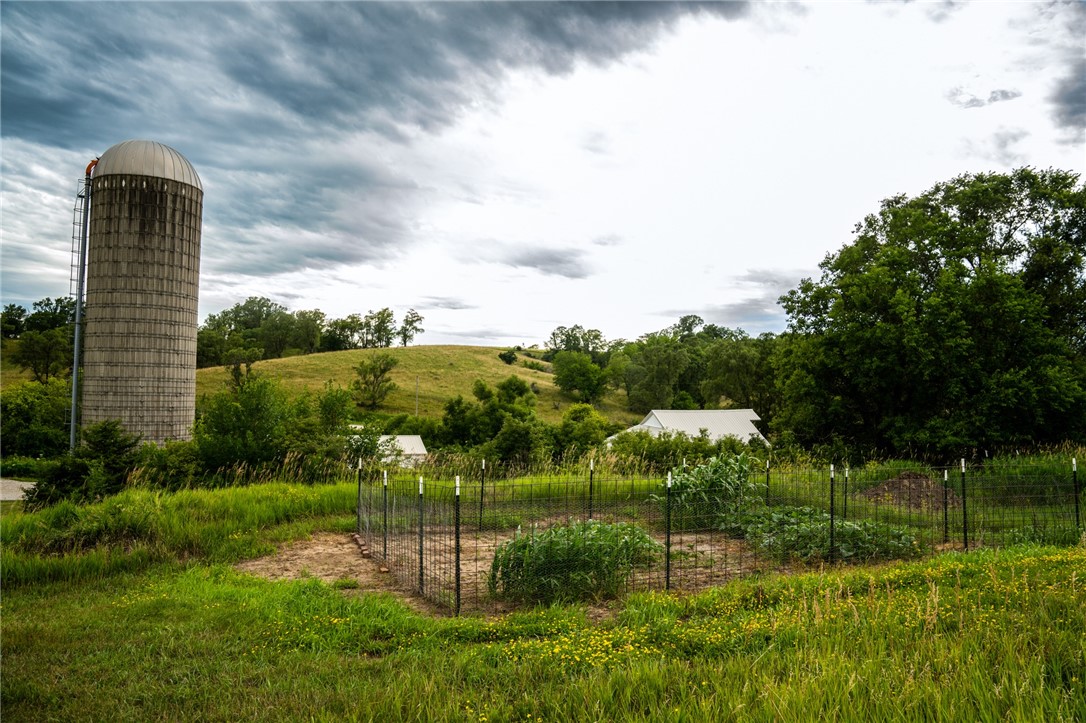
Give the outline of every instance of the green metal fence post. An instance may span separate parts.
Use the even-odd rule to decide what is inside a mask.
[[[829,561],[832,565],[836,558],[835,541],[835,478],[834,465],[830,464],[830,518],[829,541]]]
[[[963,544],[964,550],[968,551],[969,547],[968,517],[967,512],[966,474],[965,458],[961,458],[960,463],[962,516],[963,524]]]
[[[672,477],[670,470],[667,476],[665,500],[665,590],[670,590],[671,552],[671,499]]]
[[[418,588],[421,596],[424,592],[424,512],[423,489],[423,479],[420,475],[419,480],[418,507],[418,554],[419,558],[418,569]]]
[[[455,480],[454,517],[455,539],[455,616],[459,616],[461,608],[461,512],[460,505],[461,501],[460,490],[460,476],[456,475]]]

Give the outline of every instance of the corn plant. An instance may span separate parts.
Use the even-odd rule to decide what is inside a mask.
[[[630,523],[606,523],[590,520],[553,526],[542,531],[516,536],[498,547],[488,578],[489,592],[496,597],[525,602],[566,602],[582,600],[596,600],[615,597],[624,589],[633,570],[651,564],[663,549],[640,528]]]
[[[760,508],[763,504],[761,483],[751,478],[752,459],[745,452],[735,455],[720,455],[692,468],[673,473],[670,498],[673,529],[707,529],[716,527],[721,516],[736,517],[749,510]],[[664,495],[657,494],[653,498],[662,503],[666,500]]]

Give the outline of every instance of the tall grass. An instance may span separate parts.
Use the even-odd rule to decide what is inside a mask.
[[[5,514],[0,534],[4,586],[8,588],[46,580],[71,580],[140,569],[156,562],[175,561],[196,557],[216,561],[233,561],[271,552],[276,541],[303,534],[318,524],[348,530],[353,526],[356,497],[353,484],[307,486],[274,483],[218,490],[184,490],[173,493],[131,488],[100,503],[79,506],[67,501],[37,512]]]
[[[837,720],[915,721],[1000,720],[1075,721],[1086,718],[1086,550],[1031,547],[948,555],[919,563],[743,581],[696,596],[636,595],[602,621],[582,607],[553,607],[492,619],[424,619],[388,596],[340,592],[315,580],[274,583],[243,576],[221,565],[121,574],[109,581],[31,587],[5,592],[2,691],[5,718],[143,720],[156,719],[576,721]]]

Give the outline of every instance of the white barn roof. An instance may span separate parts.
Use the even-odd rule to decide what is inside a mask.
[[[428,454],[427,450],[420,435],[382,435],[379,440],[383,443],[391,443],[398,447],[402,454],[406,456],[424,456]]]
[[[692,437],[699,436],[703,429],[714,442],[724,437],[734,437],[745,443],[755,438],[768,445],[768,442],[753,423],[761,418],[751,409],[730,409],[728,410],[653,410],[638,424],[624,431],[646,431],[654,435],[664,432],[680,432]]]

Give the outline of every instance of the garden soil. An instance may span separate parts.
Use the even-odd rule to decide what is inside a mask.
[[[378,560],[364,557],[352,535],[339,533],[322,533],[283,546],[278,552],[272,555],[235,564],[237,570],[271,580],[292,580],[314,578],[330,583],[347,580],[356,582],[358,587],[341,590],[347,596],[365,593],[380,592],[392,595],[409,607],[420,613],[447,616],[449,612],[415,595],[397,580]]]

